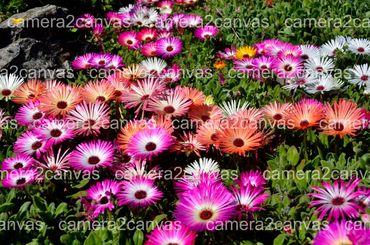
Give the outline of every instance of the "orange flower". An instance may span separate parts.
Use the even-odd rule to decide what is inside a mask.
[[[44,86],[41,81],[37,80],[30,80],[23,84],[14,91],[14,96],[12,100],[14,102],[18,104],[24,104],[30,101],[34,101],[38,100],[41,95],[43,94],[44,90]]]
[[[219,127],[221,122],[217,120],[216,121],[210,120],[201,125],[197,131],[196,137],[199,142],[203,145],[207,146],[207,147],[211,145],[215,145],[216,148],[218,148],[218,135]]]
[[[85,85],[81,92],[82,98],[88,102],[94,103],[96,101],[106,102],[114,98],[115,93],[116,89],[107,81],[105,80],[103,81],[93,82],[89,82],[89,83]]]
[[[81,100],[79,90],[78,88],[67,85],[60,85],[52,90],[40,97],[40,110],[47,114],[55,116],[60,115],[64,115],[68,112],[72,110]]]
[[[264,115],[269,121],[273,126],[277,126],[280,123],[284,123],[285,125],[285,121],[283,117],[284,113],[287,113],[290,109],[292,105],[290,103],[286,103],[282,104],[277,102],[272,102],[264,107],[263,109]]]
[[[225,68],[226,67],[226,63],[223,61],[216,61],[214,64],[214,68],[219,70]]]
[[[191,133],[185,133],[182,135],[180,135],[180,140],[176,142],[176,143],[171,149],[171,151],[181,152],[191,154],[189,153],[194,153],[199,157],[201,157],[200,152],[201,151],[205,151],[206,149],[206,147],[200,143],[196,137]]]
[[[300,130],[304,130],[310,127],[317,126],[319,122],[324,116],[324,109],[322,103],[314,99],[302,99],[301,101],[293,105],[291,109],[287,112],[282,113],[284,118],[285,118],[288,128],[292,128]]]
[[[348,135],[355,136],[356,131],[361,128],[363,121],[364,115],[364,111],[360,108],[357,107],[356,103],[342,99],[338,101],[340,102],[335,102],[332,107],[328,102],[325,106],[326,111],[326,115],[324,119],[320,125],[323,130],[322,133],[329,135],[339,135],[342,139],[343,135]]]
[[[200,105],[204,104],[206,98],[202,91],[200,91],[194,88],[188,87],[182,87],[178,86],[177,88],[176,86],[176,90],[181,90],[185,95],[188,99],[192,101],[193,105]]]
[[[128,143],[133,135],[136,133],[145,129],[148,128],[148,125],[146,121],[145,120],[142,120],[138,121],[131,121],[122,128],[120,133],[118,135],[118,139],[117,141],[121,150],[124,151],[126,151]]]
[[[246,152],[255,150],[262,146],[264,142],[264,134],[257,129],[241,123],[235,125],[231,121],[229,127],[221,128],[220,132],[218,135],[220,143],[220,150],[226,153],[232,154],[236,153],[242,156],[246,156]]]
[[[204,105],[192,105],[188,113],[190,119],[198,125],[200,125],[210,120],[221,120],[223,116],[223,112],[218,106],[210,105],[206,105],[202,104]]]

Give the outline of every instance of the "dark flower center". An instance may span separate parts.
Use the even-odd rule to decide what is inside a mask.
[[[57,104],[57,108],[59,109],[63,109],[67,108],[68,105],[67,102],[63,101],[59,101]]]
[[[91,165],[95,165],[99,163],[100,162],[100,158],[96,156],[92,156],[88,158],[88,163]]]
[[[133,43],[133,41],[132,40],[128,40],[125,42],[129,45],[132,45]]]
[[[100,199],[100,204],[107,204],[109,201],[107,197],[105,196]]]
[[[367,81],[369,78],[369,76],[365,75],[363,75],[363,77],[362,75],[360,79],[363,81]]]
[[[166,49],[166,51],[171,52],[175,49],[171,46],[168,46]]]
[[[118,90],[117,89],[114,93],[115,98],[116,97],[120,97],[122,95],[122,91]]]
[[[310,126],[309,125],[309,121],[307,120],[303,120],[300,122],[300,126],[303,128]]]
[[[16,184],[18,185],[22,185],[26,183],[26,178],[22,177],[18,179],[17,178]]]
[[[105,65],[106,64],[105,60],[101,60],[97,63],[100,65]]]
[[[140,200],[146,198],[147,196],[147,192],[143,190],[138,190],[140,191],[135,192],[135,198]]]
[[[210,138],[211,138],[212,141],[217,141],[218,139],[217,134],[215,133],[213,134],[212,134]]]
[[[43,115],[41,112],[35,112],[37,113],[33,114],[32,119],[35,120],[41,119]]]
[[[316,66],[316,71],[319,72],[323,72],[323,67],[319,66],[317,68]]]
[[[210,120],[210,119],[209,115],[202,115],[201,117],[202,121],[206,122],[206,121]]]
[[[233,142],[233,145],[237,147],[242,147],[244,145],[244,141],[240,138],[236,138]]]
[[[53,129],[50,131],[50,135],[55,138],[58,137],[60,137],[62,135],[62,131],[58,129]]]
[[[96,122],[96,121],[92,119],[89,119],[84,122],[84,127],[86,127],[90,128],[94,126]]]
[[[284,70],[289,72],[293,70],[293,67],[291,65],[287,64],[284,66]]]
[[[39,141],[34,142],[31,146],[32,150],[34,150],[34,151],[38,149],[42,146],[42,143]]]
[[[143,95],[141,98],[142,101],[147,100],[149,97],[149,95]]]
[[[244,54],[243,57],[243,59],[247,59],[251,57],[247,54]]]
[[[343,131],[344,130],[344,126],[343,123],[340,122],[336,122],[333,128],[335,129],[333,130],[340,132],[338,131]]]
[[[11,95],[12,91],[8,89],[3,89],[2,92],[1,92],[4,97]]]
[[[166,114],[171,114],[175,112],[175,108],[172,106],[167,106],[164,108],[164,112],[168,113]]]
[[[357,50],[358,52],[362,53],[366,50],[362,47],[359,47]]]
[[[336,197],[332,199],[332,204],[336,206],[339,206],[345,203],[345,199],[342,197]]]
[[[205,34],[204,37],[205,39],[209,39],[211,36],[209,34]]]
[[[316,87],[316,90],[321,91],[322,91],[326,88],[322,85],[320,85]]]
[[[207,210],[202,210],[200,214],[201,215],[199,215],[202,220],[208,220],[213,216],[213,212],[210,210],[205,209]]]
[[[284,117],[279,113],[276,113],[273,117],[274,120],[280,120]]]
[[[259,68],[262,70],[264,70],[268,68],[266,65],[263,65]]]
[[[98,101],[105,102],[106,98],[103,96],[99,96],[95,99]]]
[[[16,163],[15,163],[13,167],[15,168],[13,169],[19,169],[23,167],[23,163],[19,162],[18,162]]]
[[[300,57],[303,59],[308,59],[310,57],[306,54],[304,54]]]
[[[154,151],[157,147],[157,145],[156,144],[152,142],[148,142],[145,146],[145,149],[148,151]]]

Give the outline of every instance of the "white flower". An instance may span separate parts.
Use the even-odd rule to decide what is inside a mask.
[[[348,45],[348,49],[352,52],[356,54],[364,55],[365,54],[370,54],[370,41],[366,39],[353,39],[349,41]]]
[[[345,43],[341,42],[343,41],[341,40],[334,39],[327,42],[321,46],[320,51],[322,56],[329,56],[334,57],[336,54],[337,50],[343,51],[343,48]]]
[[[142,61],[141,64],[144,68],[148,74],[155,75],[159,75],[162,71],[165,67],[166,69],[167,63],[163,60],[159,58],[155,57],[153,58],[147,58],[147,59]]]
[[[317,46],[311,45],[300,45],[300,48],[302,52],[301,57],[302,59],[306,60],[311,59],[320,58],[320,50]]]
[[[15,90],[23,83],[23,79],[13,74],[9,74],[8,76],[4,75],[0,75],[0,100],[5,99],[5,101],[7,101],[12,97]]]
[[[325,75],[317,78],[308,83],[306,89],[305,87],[305,91],[312,94],[317,93],[323,93],[329,91],[336,90],[340,89],[343,84],[343,81],[339,81],[332,76],[330,75]]]
[[[249,104],[250,103],[246,102],[242,104],[241,103],[240,101],[232,100],[228,102],[224,101],[220,107],[226,117],[229,117],[240,111],[248,108]]]
[[[314,59],[310,59],[306,61],[304,65],[305,67],[306,73],[318,76],[318,75],[322,75],[327,73],[333,70],[334,66],[334,62],[333,62],[332,58],[328,57],[320,57],[322,58]]]
[[[351,72],[352,77],[353,78],[348,81],[351,82],[353,84],[359,85],[360,87],[365,86],[366,83],[370,83],[370,68],[368,64],[363,64],[361,65],[355,65],[354,68],[349,69],[350,74]]]

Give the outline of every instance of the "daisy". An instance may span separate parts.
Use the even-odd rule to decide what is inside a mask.
[[[24,83],[14,91],[14,96],[12,100],[12,101],[18,104],[24,104],[30,101],[34,102],[39,99],[39,97],[43,94],[44,90],[44,86],[41,81],[35,80],[30,80],[25,83]]]
[[[219,140],[218,141],[219,137],[218,134],[220,127],[220,121],[214,121],[210,120],[201,125],[197,131],[196,137],[200,144],[201,143],[203,145],[209,147],[207,146],[213,145],[218,146]]]
[[[290,110],[284,113],[283,117],[286,118],[287,127],[302,130],[308,129],[306,128],[317,126],[319,122],[324,116],[324,108],[322,104],[318,101],[313,99],[303,99],[292,106]]]
[[[338,40],[334,39],[332,39],[321,46],[320,51],[320,52],[322,56],[326,56],[335,57],[336,55],[336,53],[339,49],[339,51],[343,51],[344,43]]]
[[[104,103],[97,102],[95,103],[88,103],[84,102],[77,105],[75,109],[71,111],[67,117],[67,122],[73,122],[74,127],[74,131],[77,135],[81,135],[88,136],[88,135],[99,136],[101,128],[108,128],[110,124],[109,107]]]
[[[188,191],[182,195],[178,203],[177,203],[174,215],[178,221],[185,225],[189,226],[193,230],[197,231],[214,230],[216,226],[223,222],[227,221],[232,218],[236,206],[232,195],[222,183],[215,183],[213,184],[202,184],[192,190]]]
[[[149,42],[155,40],[157,33],[156,34],[156,29],[150,28],[143,28],[137,33],[137,37],[140,41],[145,42]]]
[[[219,177],[220,169],[218,162],[214,161],[213,159],[207,158],[199,158],[199,159],[195,161],[189,165],[184,169],[184,177],[189,179],[196,178],[200,178],[200,175],[204,173],[211,174]]]
[[[168,116],[183,116],[189,109],[192,102],[186,98],[186,95],[179,90],[170,90],[169,94],[168,94],[162,99],[153,99],[149,101],[147,110],[152,111],[156,113]]]
[[[176,64],[175,64],[171,67],[163,69],[161,75],[160,73],[160,78],[162,82],[167,83],[173,83],[179,81],[181,78],[181,73],[182,71],[180,67]]]
[[[249,185],[256,188],[264,187],[265,184],[266,186],[266,181],[263,175],[260,171],[256,170],[258,171],[250,170],[252,171],[241,172],[237,180],[235,180],[235,183],[239,186],[245,186]]]
[[[109,81],[105,80],[101,80],[103,81],[92,81],[86,84],[85,85],[81,91],[81,98],[87,102],[93,103],[98,102],[107,102],[113,99],[115,90],[113,86],[111,85]]]
[[[133,120],[135,121],[130,121],[122,128],[120,133],[118,135],[118,142],[119,146],[122,151],[126,151],[127,149],[128,144],[130,141],[133,135],[142,130],[149,128],[148,123],[147,121],[143,120]]]
[[[161,14],[170,14],[172,13],[173,1],[169,0],[164,0],[166,1],[162,1],[157,4],[158,9],[159,7],[160,13]]]
[[[152,57],[157,56],[157,46],[156,42],[145,43],[141,48],[141,51],[142,55],[146,56],[147,57]]]
[[[282,56],[284,57],[279,57],[274,61],[276,61],[273,65],[273,70],[274,72],[278,77],[283,79],[290,78],[294,77],[298,75],[302,72],[303,66],[300,58],[292,56]]]
[[[246,186],[233,187],[232,189],[233,195],[237,204],[237,215],[239,219],[246,213],[254,212],[259,211],[264,209],[261,206],[264,202],[269,196],[268,195],[265,191],[264,188],[257,188],[253,187],[250,185],[244,185]]]
[[[354,39],[351,39],[348,43],[348,49],[353,53],[361,55],[370,54],[370,40],[369,40],[362,38],[358,38]]]
[[[194,36],[198,39],[202,41],[209,39],[212,37],[216,36],[219,31],[219,30],[216,26],[210,25],[204,25],[206,26],[196,28],[194,32]]]
[[[140,42],[137,37],[137,33],[133,31],[128,31],[121,33],[118,37],[118,43],[122,46],[126,47],[129,49],[136,49],[140,47]]]
[[[230,117],[243,110],[248,108],[249,104],[248,102],[241,103],[241,101],[240,100],[236,101],[237,100],[232,100],[227,102],[225,100],[220,106],[220,107],[226,117]]]
[[[235,57],[239,60],[248,59],[253,58],[256,54],[257,50],[253,47],[249,46],[242,46],[244,47],[240,47],[236,50]]]
[[[327,91],[339,90],[343,84],[343,82],[335,78],[331,75],[324,75],[310,81],[304,89],[307,92],[311,94],[329,92]]]
[[[69,162],[70,156],[70,152],[66,151],[62,152],[61,148],[60,147],[56,153],[55,153],[53,149],[51,147],[46,154],[44,154],[41,161],[38,161],[38,165],[44,169],[46,170],[50,170],[58,175],[70,168]]]
[[[112,55],[111,58],[110,62],[105,66],[106,68],[113,69],[118,69],[124,66],[123,61],[121,56],[117,55]]]
[[[36,170],[30,169],[17,169],[8,173],[4,179],[3,178],[2,183],[3,187],[8,188],[18,188],[22,189],[27,185],[32,184],[36,178],[37,174]]]
[[[23,84],[23,79],[14,74],[9,74],[8,76],[4,75],[0,75],[0,100],[4,100],[7,101],[11,99],[14,95],[14,91]]]
[[[275,101],[265,106],[263,109],[264,116],[266,117],[273,126],[277,126],[281,123],[284,123],[285,125],[285,121],[283,115],[287,113],[290,109],[292,105],[290,103],[286,103],[282,104]]]
[[[343,221],[339,222],[338,221],[331,223],[326,227],[321,230],[315,237],[312,244],[315,245],[365,245],[368,243],[359,243],[359,240],[354,238],[355,237],[351,237],[350,233],[352,233],[350,225],[347,222]],[[363,237],[365,238],[366,234],[365,233]]]
[[[273,65],[275,59],[272,57],[263,56],[256,58],[252,60],[252,64],[260,70],[263,71],[267,71],[272,69],[272,65]]]
[[[214,121],[221,120],[223,117],[223,112],[218,106],[212,105],[192,105],[188,113],[191,120],[191,121],[196,123],[196,126],[201,125],[206,122],[210,120]]]
[[[264,139],[264,135],[255,128],[251,127],[244,127],[240,125],[241,123],[238,123],[239,125],[235,125],[231,127],[222,127],[219,132],[218,136],[219,144],[220,148],[223,152],[231,154],[236,153],[242,156],[246,156],[246,152],[255,150],[262,146]],[[226,123],[232,125],[234,123]]]
[[[183,45],[181,39],[174,37],[170,37],[168,38],[164,38],[160,39],[156,42],[157,44],[157,54],[163,57],[164,58],[170,58],[175,56],[180,53],[181,53]]]
[[[97,140],[92,141],[79,144],[75,150],[71,153],[70,158],[70,165],[75,169],[80,170],[84,170],[92,172],[94,170],[99,167],[107,167],[112,165],[114,150],[112,143],[105,141]]]
[[[192,28],[199,27],[203,22],[203,20],[201,16],[193,14],[186,14],[188,15],[183,14],[179,14],[177,18],[177,16],[173,16],[173,20],[176,25],[176,27],[181,28]]]
[[[217,52],[217,57],[221,58],[219,59],[227,60],[231,60],[235,58],[236,50],[235,46],[230,48],[225,48],[225,51],[223,52]]]
[[[172,148],[171,150],[173,151],[186,153],[190,154],[191,153],[195,153],[199,158],[200,156],[200,151],[205,151],[206,149],[197,139],[194,134],[187,132],[189,133],[184,132],[184,134],[179,136],[179,139]]]
[[[141,65],[137,64],[134,64],[127,67],[128,68],[123,68],[120,74],[121,77],[126,79],[130,81],[130,82],[134,82],[138,79],[142,79],[146,77],[147,75],[146,70]]]
[[[342,99],[338,100],[340,101],[334,103],[332,106],[328,103],[325,106],[325,116],[322,123],[320,123],[321,127],[323,131],[320,133],[331,135],[338,135],[342,138],[345,135],[355,136],[356,131],[360,129],[362,125],[364,117],[364,113],[362,109],[357,107],[356,103]]]
[[[61,86],[56,88],[48,93],[40,97],[40,110],[47,114],[54,116],[60,115],[64,115],[70,111],[79,103],[81,99],[80,97],[80,93],[78,88],[67,85]]]
[[[23,126],[35,125],[43,119],[45,115],[38,107],[40,103],[38,102],[39,101],[35,102],[30,101],[30,102],[22,106],[18,111],[15,116],[15,118],[17,121],[17,123]]]
[[[276,51],[276,55],[281,56],[286,56],[290,55],[296,57],[301,57],[302,53],[300,46],[297,46],[290,43],[285,43],[281,45],[280,46],[278,51]]]
[[[136,108],[136,114],[138,114],[140,110],[147,110],[148,103],[153,99],[157,99],[159,95],[165,88],[164,84],[160,80],[152,77],[142,80],[138,81],[136,85],[132,85],[129,90],[123,92],[121,99],[124,104],[126,108]]]
[[[117,194],[118,200],[119,205],[128,205],[131,207],[139,207],[144,208],[152,205],[162,198],[163,194],[154,184],[154,180],[142,177],[138,177],[127,181],[123,181],[121,191]]]
[[[361,192],[355,190],[362,179],[356,179],[346,182],[339,180],[335,181],[332,185],[330,183],[324,182],[322,183],[322,187],[315,186],[311,187],[315,192],[308,195],[316,199],[311,202],[310,207],[317,207],[316,211],[315,211],[321,221],[328,213],[328,220],[337,220],[341,218],[344,219],[348,217],[351,218],[356,218],[359,216],[359,212],[360,208],[356,202],[356,200],[361,194]]]
[[[58,144],[74,137],[73,130],[68,122],[69,121],[64,120],[52,119],[54,120],[47,119],[45,119],[41,122],[42,123],[32,130],[37,135],[43,140],[47,142],[49,146],[49,147]]]
[[[353,84],[358,85],[361,87],[367,85],[365,84],[370,84],[370,68],[368,64],[364,64],[360,65],[356,65],[348,71],[351,73],[351,79],[348,81],[351,82]]]
[[[246,59],[239,60],[235,60],[233,61],[234,65],[234,69],[237,71],[244,73],[248,73],[255,72],[257,67],[256,66],[253,61],[255,59],[244,58]]]
[[[8,158],[4,159],[4,160],[2,163],[2,170],[11,171],[11,170],[22,169],[27,169],[33,166],[35,162],[35,160],[30,156],[29,155],[17,154],[18,155]]]
[[[120,189],[121,185],[119,182],[107,179],[100,182],[98,182],[94,185],[90,187],[87,189],[86,194],[86,199],[92,202],[90,208],[92,212],[92,217],[97,217],[101,214],[102,214],[107,210],[113,210],[114,206],[114,199],[118,193]]]
[[[92,65],[96,68],[106,68],[109,63],[110,65],[110,63],[112,59],[112,55],[108,53],[102,53],[100,54],[94,54],[91,59],[91,61]]]
[[[318,59],[307,59],[304,65],[307,73],[318,76],[318,75],[322,75],[327,73],[333,71],[334,65],[333,59],[329,57],[322,57]]]
[[[147,241],[143,245],[165,245],[174,244],[191,245],[195,244],[196,237],[196,233],[188,228],[188,227],[182,224],[176,222],[166,223],[166,225],[158,225],[147,237]]]
[[[307,60],[320,59],[320,48],[316,46],[312,45],[300,45],[300,48],[302,52],[300,57],[301,57],[302,60]]]
[[[283,87],[284,89],[291,90],[295,90],[298,88],[304,88],[308,85],[306,84],[312,84],[316,78],[316,77],[311,74],[304,72],[303,73],[290,79],[285,80],[285,84]]]
[[[28,132],[23,133],[17,140],[14,145],[14,149],[15,153],[30,155],[30,156],[34,154],[38,157],[42,154],[40,153],[46,152],[48,147],[49,147],[46,143],[41,137],[30,131],[26,131]]]
[[[169,149],[173,142],[172,136],[163,128],[153,128],[149,129],[145,129],[137,132],[132,136],[127,145],[126,153],[131,156],[140,159],[152,158],[153,156],[157,155],[162,152]]]
[[[93,55],[92,53],[88,53],[81,56],[78,56],[71,64],[73,69],[78,70],[82,70],[89,69],[93,67],[92,61]]]
[[[157,76],[166,68],[167,64],[165,61],[156,57],[152,58],[149,58],[145,60],[143,60],[140,64],[146,71],[149,74],[153,76]]]
[[[175,90],[180,90],[182,94],[184,94],[188,99],[192,101],[192,105],[200,105],[205,104],[206,98],[206,97],[203,92],[197,89],[189,87],[183,87],[179,86],[175,88],[177,89]]]

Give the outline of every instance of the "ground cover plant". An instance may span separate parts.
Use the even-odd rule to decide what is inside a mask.
[[[128,4],[106,1],[84,1],[88,13],[75,7],[72,12],[79,12],[69,31],[88,44],[88,50],[82,48],[68,63],[73,71],[73,77],[55,80],[31,78],[5,70],[0,76],[1,174],[0,213],[0,235],[2,244],[240,244],[327,244],[370,245],[369,211],[370,199],[369,109],[370,75],[369,5],[364,1],[333,3],[329,1],[260,1],[240,2],[179,0],[171,1],[142,0]],[[22,1],[12,1],[4,6],[3,18],[9,17],[20,8]],[[12,24],[21,26],[24,20],[16,19]]]

